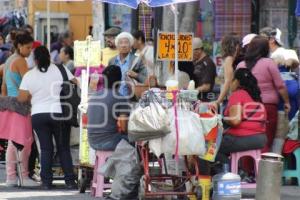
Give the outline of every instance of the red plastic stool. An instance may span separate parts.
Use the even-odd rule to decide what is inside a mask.
[[[231,172],[237,174],[238,174],[238,163],[240,159],[240,158],[248,156],[249,157],[253,158],[255,163],[254,169],[255,171],[255,175],[257,178],[258,171],[258,167],[259,161],[261,158],[261,150],[248,150],[250,151],[245,151],[233,153],[231,153]],[[256,188],[256,183],[246,183],[242,182],[241,185],[241,187],[246,189],[247,188]]]
[[[91,195],[95,197],[103,197],[103,192],[105,188],[111,188],[111,184],[105,184],[104,181],[104,176],[99,173],[98,170],[100,167],[104,165],[108,157],[112,155],[113,151],[96,151],[96,156],[94,168],[93,178],[91,186]]]

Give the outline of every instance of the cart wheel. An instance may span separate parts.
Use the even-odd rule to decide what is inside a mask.
[[[81,178],[79,181],[79,192],[81,193],[85,193],[87,186],[87,179],[85,178]]]

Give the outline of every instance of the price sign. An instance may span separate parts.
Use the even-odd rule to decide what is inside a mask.
[[[90,46],[91,47],[88,46],[87,41],[75,41],[74,44],[74,63],[75,67],[85,67],[87,66],[88,58],[89,56],[90,62],[90,67],[98,67],[101,63],[101,46],[100,41],[91,41]],[[90,52],[89,50],[90,47]]]
[[[175,60],[175,34],[170,32],[159,32],[158,34],[157,47],[157,60]],[[193,46],[192,48],[193,33],[179,33],[178,40],[178,60],[181,61],[192,61],[193,57]]]

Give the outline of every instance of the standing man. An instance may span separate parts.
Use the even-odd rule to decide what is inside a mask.
[[[137,57],[136,59],[136,63],[138,60],[142,60],[142,61],[147,68],[148,72],[148,75],[154,75],[155,77],[154,64],[154,50],[153,46],[150,46],[146,44],[146,40],[145,35],[143,31],[137,31],[133,33],[134,41],[134,42],[133,48],[136,50],[135,55]]]
[[[283,55],[285,50],[283,47],[283,41],[282,43],[281,38],[282,32],[277,28],[269,27],[265,27],[260,30],[260,35],[268,38],[270,51],[270,58],[271,58],[277,63],[282,63],[284,59]]]
[[[193,52],[194,76],[195,86],[198,91],[199,91],[199,95],[198,98],[203,101],[207,101],[214,100],[209,98],[209,92],[212,92],[215,83],[216,71],[216,67],[214,63],[210,57],[204,52],[203,47],[203,43],[201,39],[199,38],[194,38],[193,41]]]
[[[118,51],[115,44],[115,40],[116,36],[120,34],[121,32],[121,28],[117,27],[112,27],[108,29],[104,32],[104,34],[106,46],[103,50],[102,48],[102,54],[101,59],[102,63],[105,67],[108,66],[109,60],[114,57],[118,55]]]

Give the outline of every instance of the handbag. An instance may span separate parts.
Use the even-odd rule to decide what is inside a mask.
[[[61,86],[62,88],[60,94],[60,99],[62,111],[63,118],[63,121],[69,125],[76,127],[79,127],[79,125],[77,117],[78,111],[78,107],[81,101],[80,95],[79,94],[79,90],[78,86],[74,83],[70,81],[69,81],[66,70],[63,65],[59,65],[57,66],[60,71],[63,78],[63,82]]]

